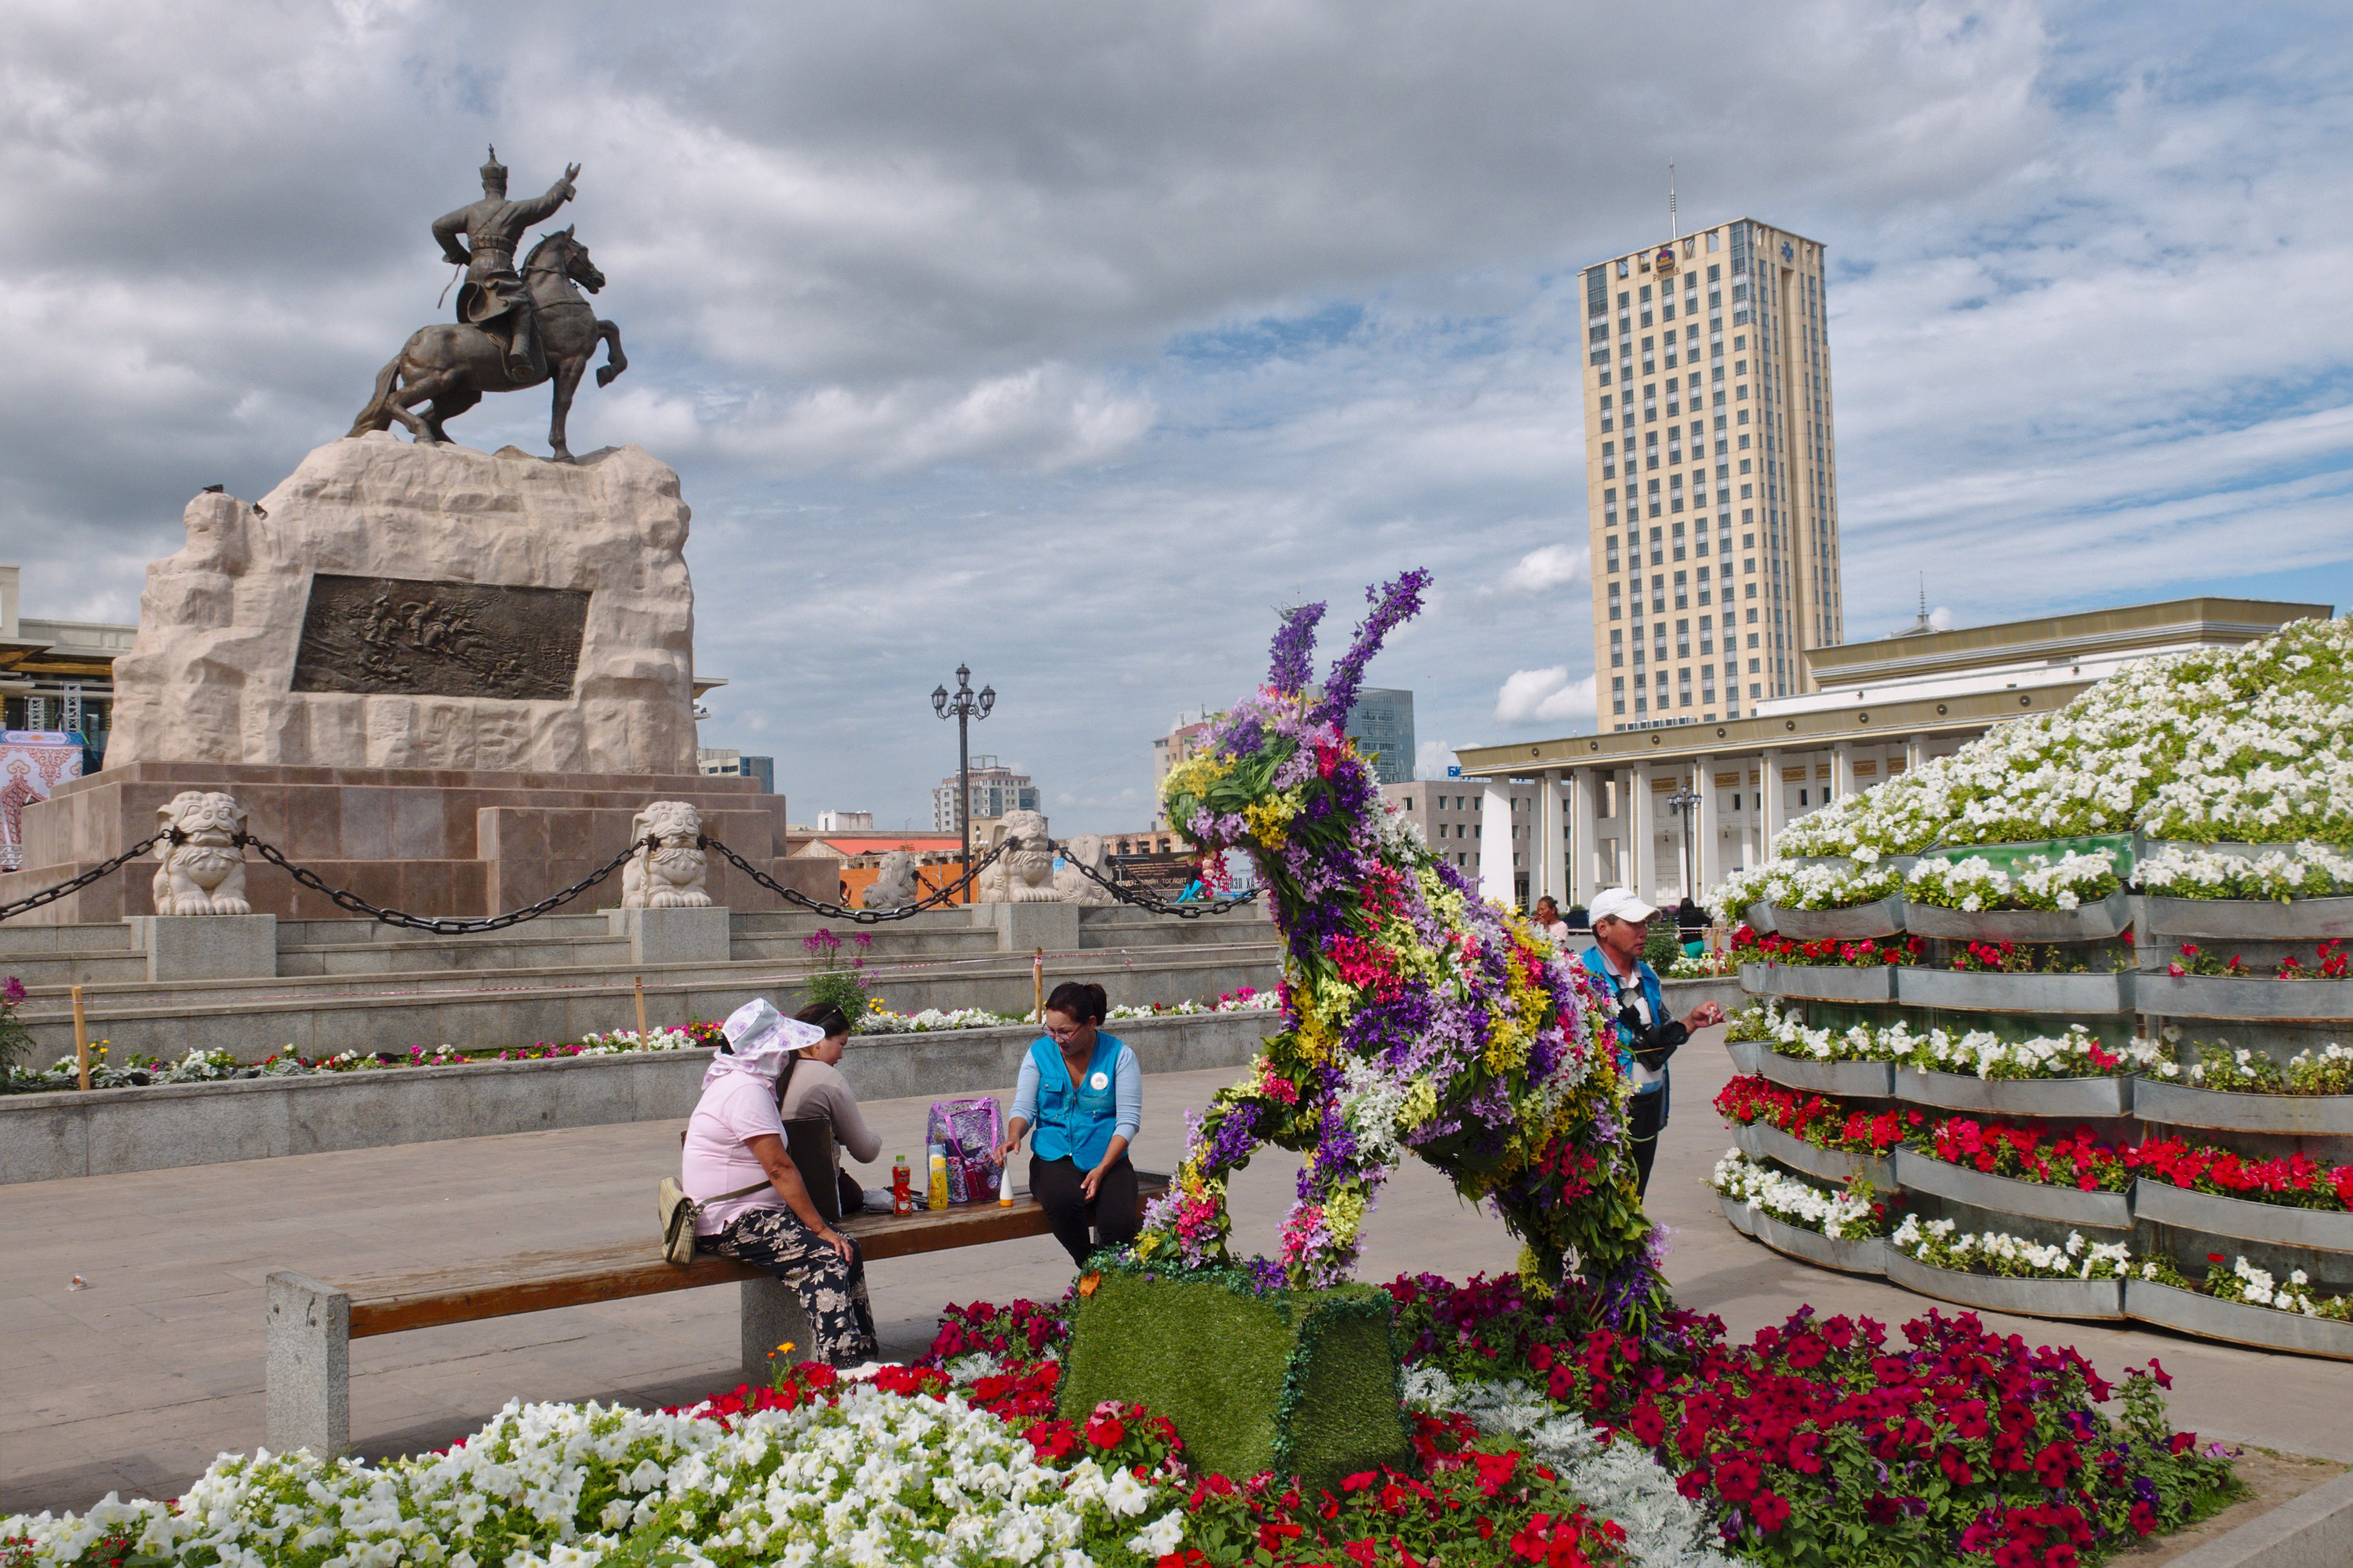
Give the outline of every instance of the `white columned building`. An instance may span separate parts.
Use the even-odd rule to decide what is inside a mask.
[[[1946,756],[2005,720],[2055,710],[2098,679],[2150,655],[2237,647],[2298,619],[2328,616],[2331,605],[2196,597],[1806,650],[1817,692],[1767,702],[1754,717],[1459,750],[1461,788],[1480,787],[1478,883],[1484,896],[1525,905],[1550,890],[1567,910],[1583,906],[1603,887],[1626,884],[1649,898],[1682,882],[1680,827],[1662,799],[1686,776],[1703,801],[1692,817],[1698,897],[1733,870],[1772,858],[1787,824],[1830,802]]]

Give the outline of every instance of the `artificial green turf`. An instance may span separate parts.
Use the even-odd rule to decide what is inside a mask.
[[[1297,1473],[1313,1486],[1335,1486],[1339,1478],[1379,1463],[1401,1463],[1409,1451],[1398,1400],[1397,1363],[1388,1333],[1389,1304],[1383,1293],[1362,1286],[1258,1295],[1229,1276],[1151,1276],[1116,1268],[1103,1269],[1094,1295],[1080,1301],[1060,1385],[1060,1408],[1067,1417],[1081,1418],[1104,1399],[1141,1403],[1173,1422],[1191,1465],[1241,1479],[1269,1469]]]

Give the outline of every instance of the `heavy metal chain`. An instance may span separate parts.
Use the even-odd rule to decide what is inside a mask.
[[[1172,902],[1103,877],[1075,856],[1067,843],[1051,843],[1050,847],[1062,854],[1068,866],[1113,896],[1116,900],[1156,913],[1188,920],[1198,919],[1206,914],[1219,914],[1255,901],[1260,891],[1255,888],[1244,894],[1204,903]]]
[[[850,921],[860,925],[874,925],[899,921],[951,901],[999,858],[1019,846],[1020,840],[1009,837],[1001,842],[955,880],[917,902],[888,910],[853,910],[814,900],[777,882],[715,837],[702,836],[698,837],[699,847],[716,852],[749,878],[787,901],[826,917]]]
[[[325,895],[339,907],[385,924],[441,934],[465,934],[501,930],[540,917],[569,902],[604,881],[639,850],[661,847],[654,836],[631,843],[605,865],[571,886],[522,909],[488,917],[421,917],[376,906],[353,893],[330,887],[314,873],[290,862],[274,847],[250,835],[239,834],[235,840],[240,847],[251,847],[262,858],[286,871],[296,882]]]
[[[47,904],[67,896],[108,876],[167,839],[175,843],[182,841],[184,836],[179,829],[169,829],[153,835],[69,880],[0,907],[0,921]]]

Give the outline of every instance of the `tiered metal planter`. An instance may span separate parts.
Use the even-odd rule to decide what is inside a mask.
[[[1880,1189],[1891,1188],[1899,1184],[1894,1163],[1889,1160],[1815,1146],[1766,1123],[1754,1123],[1737,1128],[1735,1142],[1754,1160],[1770,1160],[1786,1167],[1841,1185],[1860,1174]]]
[[[2031,1316],[2073,1319],[2117,1319],[2125,1316],[2122,1282],[2115,1279],[2083,1280],[2011,1278],[1947,1270],[1924,1264],[1890,1246],[1884,1253],[1884,1273],[1889,1279],[1916,1292],[1976,1309]]]
[[[2121,889],[2103,900],[2071,910],[2019,910],[1966,911],[1915,902],[1905,904],[1903,928],[1914,935],[1954,940],[2044,943],[2102,940],[2114,938],[2133,923],[2133,897]]]
[[[2132,1226],[2132,1212],[2126,1193],[2086,1192],[2073,1188],[2023,1181],[1971,1170],[1905,1149],[1897,1151],[1894,1163],[1896,1184],[1908,1191],[1935,1194],[1986,1210],[2047,1220],[2060,1225],[2124,1230]]]
[[[2266,1307],[2222,1300],[2205,1294],[2142,1279],[2128,1280],[2124,1292],[2125,1316],[2202,1337],[2310,1355],[2353,1360],[2353,1324]]]
[[[1787,1088],[1841,1098],[1886,1099],[1892,1092],[1893,1064],[1885,1061],[1827,1060],[1794,1057],[1768,1050],[1760,1060],[1759,1072],[1767,1079]]]
[[[2276,1058],[2337,1039],[2353,1046],[2353,981],[2247,979],[2166,973],[2184,942],[2229,957],[2229,944],[2290,944],[2307,959],[2317,942],[2353,937],[2353,897],[2274,902],[2145,897],[2123,891],[2073,910],[1964,912],[1887,899],[1851,910],[1751,910],[1793,940],[1849,940],[1906,933],[1941,942],[2110,943],[2128,929],[2137,934],[2137,969],[2074,973],[1962,973],[1944,966],[1953,948],[1901,969],[1749,963],[1740,971],[1744,990],[1837,1027],[1810,1005],[1877,1005],[1936,1012],[1947,1031],[1979,1026],[2051,1034],[2070,1023],[2131,1018],[2144,1037],[2178,1020],[2183,1042],[2227,1040]],[[2242,1257],[2282,1281],[2305,1268],[2319,1299],[2353,1294],[2353,1213],[2216,1195],[2142,1178],[2126,1192],[2093,1192],[2000,1177],[1902,1149],[1883,1162],[1825,1151],[1761,1124],[1738,1130],[1748,1156],[1833,1185],[1861,1173],[1926,1218],[1950,1217],[1965,1230],[2003,1229],[2037,1241],[2126,1240],[2135,1258],[2166,1257],[2192,1279],[2204,1275],[2209,1256]],[[2030,1124],[2054,1137],[2092,1122],[2103,1139],[2184,1138],[2263,1158],[2297,1148],[2328,1163],[2353,1163],[2353,1097],[2255,1094],[2201,1089],[2162,1076],[1996,1080],[1880,1062],[1820,1061],[1752,1043],[1736,1051],[1736,1065],[1792,1089]],[[1932,1268],[1881,1242],[1841,1244],[1736,1205],[1738,1227],[1785,1254],[1850,1272],[1874,1272],[1921,1294],[1989,1311],[2072,1319],[2135,1319],[2190,1334],[2296,1353],[2353,1360],[2353,1324],[2216,1298],[2149,1281],[2012,1279]],[[2278,947],[2245,954],[2260,973],[2276,963]]]

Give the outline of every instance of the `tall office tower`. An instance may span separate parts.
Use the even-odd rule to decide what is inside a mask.
[[[1588,348],[1584,385],[1599,729],[1614,731],[1754,715],[1757,701],[1810,689],[1799,649],[1843,640],[1821,245],[1752,220],[1737,220],[1597,264],[1585,271]]]

